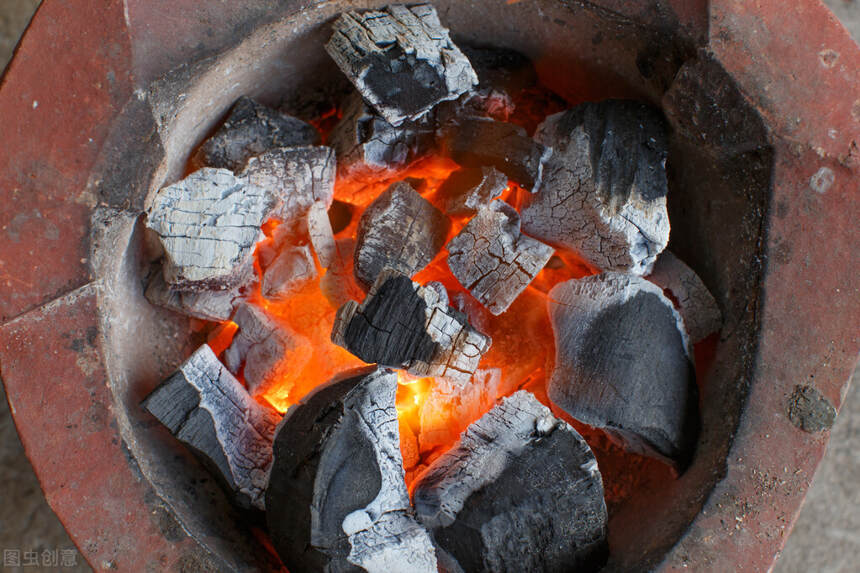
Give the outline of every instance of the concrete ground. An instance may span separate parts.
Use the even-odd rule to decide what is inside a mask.
[[[855,374],[851,389],[833,428],[828,452],[816,475],[803,510],[783,553],[775,568],[776,573],[853,573],[860,570],[860,442],[860,369]],[[78,554],[64,529],[43,498],[38,482],[25,456],[10,416],[4,393],[0,384],[0,548],[3,552],[0,567],[4,571],[43,571],[55,568],[43,566],[44,560],[74,560],[77,565],[63,569],[67,571],[91,571]],[[0,69],[4,68],[21,33],[40,0],[0,0]],[[848,28],[856,41],[860,42],[860,2],[856,0],[824,0]],[[10,566],[17,555],[21,566]],[[27,562],[40,564],[29,567]]]

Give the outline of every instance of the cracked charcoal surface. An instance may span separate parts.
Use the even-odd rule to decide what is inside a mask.
[[[474,215],[480,207],[487,205],[494,199],[500,196],[507,187],[508,181],[506,176],[493,167],[482,167],[455,170],[442,184],[437,191],[438,196],[443,198],[445,211],[448,215],[457,216]]]
[[[288,245],[280,252],[271,264],[264,271],[261,288],[263,296],[268,299],[283,301],[317,277],[317,271],[309,245]]]
[[[490,206],[479,209],[478,213],[448,244],[448,266],[459,282],[495,316],[505,311],[529,284],[552,256],[554,249],[537,240],[521,234],[519,214],[504,201],[494,201]]]
[[[278,431],[274,447],[274,460],[267,497],[267,518],[274,545],[290,571],[394,572],[399,571],[436,572],[436,559],[429,535],[414,519],[405,483],[395,402],[397,375],[391,370],[366,368],[320,387],[290,409]]]
[[[212,290],[186,291],[173,288],[164,279],[163,273],[159,271],[152,275],[144,295],[153,304],[167,308],[185,315],[203,320],[218,322],[225,321],[231,317],[234,307],[234,300],[240,296],[239,289],[223,290]]]
[[[263,309],[251,303],[242,303],[238,308],[233,319],[238,326],[238,330],[231,343],[224,353],[224,360],[227,367],[234,375],[242,374],[250,393],[255,396],[261,395],[268,389],[275,385],[285,390],[294,382],[295,373],[300,372],[312,355],[312,347],[308,340],[267,315]]]
[[[663,459],[682,471],[691,460],[698,433],[698,390],[681,317],[657,286],[635,275],[610,272],[560,283],[548,294],[548,307],[556,344],[556,362],[548,386],[548,395],[553,402],[579,421],[603,429],[629,451]]]
[[[164,271],[165,280],[172,285],[188,290],[195,288],[206,290],[226,289],[241,286],[253,278],[253,246],[263,237],[260,227],[274,212],[278,206],[278,200],[270,191],[244,181],[225,169],[203,168],[174,184],[163,188],[157,192],[147,213],[146,226],[157,233],[165,252]]]
[[[344,178],[369,177],[383,178],[389,176],[391,172],[402,170],[435,147],[436,130],[434,114],[429,113],[414,121],[405,121],[398,126],[394,126],[378,115],[360,98],[356,93],[346,106],[343,117],[330,134],[330,143],[337,152],[339,176]]]
[[[265,407],[256,402],[218,360],[209,346],[204,344],[181,365],[179,370],[157,387],[143,402],[143,406],[196,454],[233,492],[239,505],[264,509],[264,493],[272,458],[272,444],[275,428],[280,418],[275,411]]]
[[[465,431],[457,445],[434,461],[418,480],[413,497],[419,520],[430,529],[438,546],[455,560],[464,571],[477,572],[523,571],[534,572],[557,571],[597,571],[606,560],[607,509],[604,501],[602,480],[593,454],[584,440],[572,427],[555,417],[528,392],[519,391],[488,412]]]
[[[449,219],[425,199],[407,183],[399,182],[394,184],[376,198],[363,213],[358,225],[354,258],[354,271],[357,280],[366,287],[372,285],[381,271],[388,267],[410,277],[430,263],[443,246],[450,227]]]
[[[512,180],[535,193],[541,188],[545,164],[552,155],[551,146],[530,138],[522,127],[512,124],[484,118],[466,118],[445,128],[444,138],[446,151],[454,161],[464,167],[477,167],[492,166],[504,173]]]
[[[265,106],[243,95],[232,107],[224,123],[213,136],[202,144],[195,159],[198,163],[206,166],[230,169],[235,172],[241,169],[250,158],[279,147],[310,145],[319,143],[320,137],[316,129],[308,123]]]
[[[278,198],[281,204],[273,216],[283,222],[293,222],[305,217],[315,203],[322,203],[326,209],[332,204],[336,171],[335,151],[330,148],[322,146],[300,146],[273,149],[250,159],[238,175],[252,184],[270,191]]]
[[[450,39],[448,30],[441,25],[435,8],[427,4],[410,6],[392,5],[381,11],[349,12],[342,14],[333,26],[333,34],[325,49],[363,97],[389,123],[396,126],[408,119],[417,119],[441,101],[454,99],[478,83],[477,77],[468,60]]]
[[[547,118],[538,129],[535,139],[552,148],[553,152],[544,170],[543,186],[540,193],[527,197],[521,211],[524,232],[551,244],[577,252],[593,265],[602,269],[647,274],[659,253],[665,248],[669,238],[669,221],[666,206],[667,181],[666,177],[667,137],[664,122],[658,111],[644,104],[630,101],[610,100],[599,103],[586,103]]]
[[[647,279],[657,285],[665,291],[668,290],[677,302],[677,307],[691,342],[696,343],[720,329],[722,324],[722,317],[721,312],[714,298],[702,281],[694,271],[669,251],[664,251],[660,255]]]
[[[339,309],[333,326],[332,341],[366,362],[404,369],[416,376],[441,376],[456,380],[468,381],[477,368],[481,358],[491,345],[491,339],[470,326],[466,315],[447,305],[447,296],[443,297],[436,288],[423,287],[394,271],[384,270],[379,276],[362,304],[350,301]]]

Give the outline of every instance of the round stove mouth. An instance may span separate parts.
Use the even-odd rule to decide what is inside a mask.
[[[771,337],[780,336],[796,350],[804,345],[774,325],[790,318],[794,299],[783,260],[767,257],[779,240],[784,247],[774,255],[792,260],[791,245],[814,254],[857,241],[856,232],[845,220],[846,204],[830,198],[859,167],[850,159],[819,165],[808,175],[799,166],[816,154],[790,140],[772,108],[785,102],[758,104],[736,53],[709,40],[702,23],[710,16],[699,2],[679,3],[671,9],[620,8],[606,1],[577,5],[551,0],[514,3],[446,0],[434,3],[456,42],[516,49],[533,60],[543,83],[573,102],[626,96],[661,106],[672,128],[669,162],[669,210],[673,225],[670,248],[693,267],[714,294],[724,314],[723,331],[705,356],[709,375],[700,381],[702,430],[693,465],[678,479],[632,497],[610,521],[610,569],[634,570],[676,566],[688,562],[769,564],[782,542],[768,542],[756,556],[720,556],[704,524],[714,528],[720,544],[736,542],[712,517],[728,512],[790,522],[803,494],[793,489],[784,510],[771,508],[754,487],[763,466],[746,468],[751,459],[777,466],[776,451],[760,454],[765,442],[755,433],[773,422],[811,453],[809,460],[792,459],[791,467],[811,471],[824,448],[820,435],[803,434],[792,425],[783,403],[807,373],[815,373],[819,394],[836,405],[856,356],[856,341],[847,335],[858,314],[857,304],[838,297],[836,314],[820,299],[802,301],[802,316],[822,315],[813,321],[846,345],[824,370],[812,361],[788,360],[780,367]],[[337,69],[322,49],[331,19],[357,3],[336,0],[309,8],[290,1],[274,9],[261,1],[252,8],[223,8],[230,34],[214,34],[208,47],[167,58],[155,42],[164,32],[150,30],[159,20],[149,7],[133,6],[109,26],[131,28],[131,61],[143,79],[105,122],[102,148],[85,176],[90,275],[60,306],[87,304],[98,333],[91,348],[99,368],[88,369],[90,377],[104,375],[109,393],[94,397],[108,409],[123,475],[130,470],[145,491],[129,490],[144,502],[127,508],[149,507],[147,539],[137,546],[181,547],[163,558],[172,563],[196,561],[227,570],[276,569],[262,529],[232,507],[208,473],[140,407],[140,401],[204,340],[195,322],[150,305],[143,295],[142,274],[147,248],[140,216],[152,192],[184,176],[189,155],[242,94],[296,112],[315,103],[314,96],[343,85]],[[0,354],[3,374],[25,444],[54,507],[91,561],[110,552],[111,533],[95,544],[78,524],[79,519],[49,473],[51,450],[39,451],[35,410],[22,381],[35,366],[11,361],[8,349]],[[815,245],[801,234],[801,223],[788,223],[794,193],[807,203],[805,208],[834,214],[838,232]],[[713,19],[736,10],[746,19],[746,8],[711,6],[712,39],[720,26],[751,35],[750,24]],[[18,57],[28,57],[40,28],[51,29],[54,4],[48,0],[38,15]],[[801,183],[824,168],[832,171],[836,184],[812,195]],[[830,263],[828,281],[850,293],[856,278]],[[12,66],[0,94],[5,95],[20,85],[21,66]],[[186,21],[184,31],[207,45],[205,27]],[[12,333],[26,325],[27,314],[3,329]],[[842,50],[844,60],[860,60],[856,47]],[[834,356],[834,350],[815,346],[814,356]],[[31,312],[56,312],[53,304]],[[817,135],[802,133],[804,140],[817,141]],[[381,6],[382,2],[364,2],[361,7]],[[856,86],[856,75],[843,83]]]

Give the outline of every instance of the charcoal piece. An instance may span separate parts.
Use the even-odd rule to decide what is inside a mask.
[[[549,260],[554,251],[552,247],[520,233],[520,219],[517,211],[503,201],[493,201],[489,206],[481,208],[476,215],[448,244],[448,266],[459,282],[494,315],[503,313],[535,277]]]
[[[202,144],[195,157],[196,163],[207,166],[230,169],[235,172],[241,169],[250,158],[279,147],[310,145],[319,143],[320,137],[316,129],[308,123],[260,104],[250,98],[243,96],[232,107],[224,123],[215,134]]]
[[[345,108],[343,116],[331,133],[329,142],[337,152],[338,164],[338,175],[343,178],[385,178],[400,170],[404,169],[434,148],[436,137],[436,127],[433,114],[429,113],[414,121],[405,121],[398,126],[394,126],[378,115],[356,93]]]
[[[243,285],[253,277],[253,247],[263,236],[260,226],[276,212],[279,202],[273,193],[236,177],[226,169],[202,168],[175,184],[162,188],[157,192],[147,213],[146,226],[157,234],[165,253],[164,278],[172,286],[186,290],[224,290]]]
[[[408,183],[399,182],[392,185],[370,204],[360,218],[356,236],[356,247],[354,257],[354,270],[357,280],[366,287],[372,285],[383,268],[390,268],[408,276],[412,276],[431,262],[444,245],[450,226],[448,218],[414,190]]]
[[[546,168],[541,193],[527,197],[521,212],[524,232],[555,246],[573,250],[593,265],[601,269],[647,274],[659,253],[665,248],[669,238],[669,221],[666,205],[667,181],[666,177],[667,137],[664,122],[658,111],[644,104],[630,101],[611,100],[598,103],[587,103],[549,117],[539,127],[534,139],[554,149]]]
[[[506,122],[513,114],[516,107],[512,97],[506,92],[490,88],[479,88],[468,92],[455,100],[442,103],[434,110],[437,124],[441,126],[456,124],[468,117],[475,118],[486,118]]]
[[[337,256],[331,266],[327,268],[320,280],[320,289],[333,308],[339,308],[350,300],[360,299],[365,296],[365,292],[355,279],[353,257],[355,246],[355,240],[350,237],[336,240],[336,250]]]
[[[548,395],[553,402],[579,421],[605,430],[609,436],[629,451],[662,459],[682,471],[691,459],[698,432],[698,394],[693,366],[681,317],[659,287],[635,275],[609,272],[557,284],[548,294],[548,308],[555,338],[556,362],[548,386]]]
[[[279,147],[250,159],[238,175],[252,184],[273,192],[281,204],[273,216],[283,222],[297,221],[306,215],[315,203],[323,203],[326,209],[332,204],[336,171],[335,151],[330,148],[322,146]]]
[[[352,373],[318,388],[289,410],[275,437],[273,465],[266,498],[268,523],[274,546],[290,572],[323,571],[357,572],[362,571],[388,573],[395,571],[436,572],[436,558],[429,534],[414,518],[405,484],[395,400],[397,377],[393,371],[371,368]]]
[[[434,461],[417,480],[413,497],[419,520],[431,531],[438,546],[454,560],[463,571],[475,572],[520,571],[528,572],[597,571],[606,561],[607,510],[603,497],[603,484],[594,455],[584,440],[571,426],[556,417],[529,392],[520,391],[505,399],[462,433],[459,443]]]
[[[239,327],[229,347],[224,351],[224,360],[227,367],[234,375],[243,374],[250,393],[255,396],[262,395],[276,384],[281,392],[295,382],[295,377],[309,361],[313,350],[308,340],[272,318],[261,308],[250,303],[242,303],[236,311],[233,320]]]
[[[241,385],[219,361],[209,346],[204,344],[183,363],[178,370],[161,384],[143,401],[142,406],[166,426],[175,437],[188,446],[234,495],[236,501],[243,506],[264,509],[264,495],[272,460],[272,448],[273,436],[280,417],[274,410],[264,407],[252,398]]]
[[[338,255],[336,243],[325,203],[321,201],[317,201],[312,205],[308,211],[306,220],[308,233],[311,244],[316,254],[320,264],[323,268],[327,268],[333,265]]]
[[[663,251],[658,258],[650,274],[646,278],[664,290],[670,293],[682,318],[687,333],[693,343],[698,342],[720,329],[722,322],[721,312],[714,298],[697,274],[682,261],[668,251]]]
[[[317,277],[317,271],[309,245],[288,245],[283,247],[277,256],[264,272],[261,287],[263,296],[268,299],[283,301],[287,299]]]
[[[480,206],[487,205],[494,199],[499,197],[507,187],[508,181],[506,176],[493,167],[459,169],[453,172],[438,189],[437,196],[443,199],[445,212],[452,216],[462,216],[475,214]]]
[[[465,167],[475,167],[492,166],[504,173],[512,180],[534,193],[539,191],[543,177],[544,165],[552,154],[552,148],[530,138],[522,127],[512,124],[484,118],[466,118],[444,129],[444,148],[454,161]]]
[[[363,302],[349,301],[338,310],[332,332],[332,341],[346,349],[365,362],[404,369],[416,376],[441,376],[456,380],[468,381],[476,369],[481,358],[491,345],[491,338],[470,327],[466,315],[449,306],[436,289],[423,287],[395,271],[388,269],[380,274]]]
[[[234,301],[240,296],[239,289],[223,290],[213,290],[187,291],[174,288],[165,281],[162,272],[159,271],[152,276],[145,291],[145,296],[151,303],[191,317],[214,322],[226,321],[231,317],[234,307]]]
[[[329,208],[328,213],[329,218],[333,233],[337,234],[346,229],[352,220],[353,214],[353,209],[351,205],[341,201],[334,200]]]
[[[427,4],[410,6],[392,5],[381,11],[349,12],[342,14],[333,26],[333,34],[326,46],[326,50],[368,103],[389,123],[396,126],[408,119],[417,119],[441,101],[454,99],[478,83],[477,77],[468,60],[450,39],[448,30],[441,25],[435,8]]]

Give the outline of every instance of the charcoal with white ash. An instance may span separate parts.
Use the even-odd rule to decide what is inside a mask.
[[[429,113],[414,121],[405,121],[397,126],[392,125],[372,110],[356,93],[351,97],[344,110],[343,117],[333,129],[328,142],[337,152],[339,176],[345,178],[385,178],[398,171],[404,169],[433,149],[436,139],[436,126],[433,114]]]
[[[251,158],[237,175],[255,186],[264,188],[274,193],[281,203],[273,216],[283,222],[294,222],[306,217],[314,203],[322,203],[325,209],[332,205],[337,164],[334,150],[324,146],[298,146],[276,148]]]
[[[343,13],[333,25],[333,34],[325,49],[362,96],[386,121],[396,126],[407,120],[416,120],[440,102],[457,98],[478,83],[477,77],[468,60],[451,40],[448,31],[440,22],[435,8],[428,4],[408,6],[392,5],[378,11],[352,12]]]
[[[414,518],[405,482],[395,398],[398,376],[391,370],[370,368],[351,373],[318,388],[289,410],[278,430],[274,445],[274,460],[266,496],[267,520],[274,545],[289,570],[297,573],[323,571],[386,573],[399,572],[437,572],[435,552],[429,534]]]
[[[190,448],[233,494],[240,506],[264,509],[265,490],[272,461],[272,445],[274,433],[280,417],[274,410],[263,406],[251,397],[240,383],[219,361],[209,346],[204,344],[182,364],[178,370],[155,389],[141,404],[164,425],[175,437]]]
[[[508,178],[494,167],[482,167],[480,168],[464,168],[453,171],[437,190],[437,196],[442,199],[444,212],[452,216],[463,216],[475,214],[480,207],[487,205],[502,194],[508,186]]]
[[[520,233],[520,218],[516,210],[505,202],[497,200],[482,208],[447,246],[448,254],[447,262],[452,273],[465,288],[495,316],[504,312],[531,282],[553,255],[554,248]]]
[[[468,381],[477,368],[481,358],[489,349],[492,339],[472,328],[466,315],[449,306],[447,295],[443,286],[423,287],[395,271],[385,270],[379,275],[362,304],[350,300],[338,310],[332,332],[332,341],[366,362],[403,369],[415,376],[440,376],[457,380]]]
[[[234,374],[243,376],[250,393],[255,396],[263,394],[269,389],[276,386],[281,390],[286,389],[295,382],[295,376],[310,360],[313,350],[308,340],[267,314],[263,309],[251,303],[241,303],[232,320],[237,324],[238,329],[230,345],[224,352],[224,360],[228,369]]]
[[[273,192],[248,182],[225,169],[203,168],[174,184],[160,189],[156,194],[147,212],[146,226],[157,234],[165,254],[163,269],[165,280],[172,286],[186,290],[224,290],[247,284],[253,277],[253,250],[256,243],[264,237],[260,226],[275,214],[282,204]]]
[[[243,95],[232,107],[225,121],[215,134],[203,143],[198,150],[195,160],[199,165],[229,169],[235,172],[242,168],[250,158],[279,147],[311,145],[319,143],[320,135],[313,126],[301,120],[265,106]]]
[[[544,169],[543,185],[540,193],[527,197],[521,211],[524,232],[555,246],[575,251],[591,264],[601,269],[646,274],[668,242],[670,226],[666,205],[667,183],[665,164],[668,152],[666,126],[660,112],[643,103],[620,100],[609,100],[597,103],[586,103],[549,117],[539,126],[535,139],[554,150]]]
[[[603,429],[610,437],[629,451],[662,459],[682,471],[691,461],[698,433],[698,393],[689,345],[681,317],[659,287],[636,275],[608,272],[558,284],[548,294],[548,308],[555,338],[556,361],[548,386],[549,398],[572,417],[586,424]]]
[[[387,267],[410,277],[429,264],[444,245],[450,226],[450,221],[446,216],[418,193],[408,182],[397,182],[382,193],[369,205],[360,218],[356,235],[356,246],[354,256],[354,270],[357,280],[366,287],[372,285],[381,271]]]
[[[261,290],[264,297],[270,300],[284,301],[307,285],[317,277],[317,271],[311,250],[309,245],[291,244],[283,247],[271,263],[264,271],[261,286]]]
[[[365,295],[365,291],[357,281],[354,274],[354,260],[355,240],[350,237],[337,240],[335,246],[337,256],[331,266],[327,268],[320,280],[320,288],[323,294],[333,307],[339,308],[351,300],[362,299]]]
[[[540,190],[544,176],[544,165],[552,155],[551,145],[546,145],[529,137],[524,128],[517,125],[485,118],[471,118],[462,119],[446,126],[443,131],[444,150],[456,162],[464,167],[477,167],[492,166],[505,174],[512,180],[534,193]]]
[[[651,272],[646,278],[664,290],[669,292],[683,320],[688,335],[695,344],[721,328],[722,314],[714,298],[697,274],[667,249],[659,256]]]
[[[151,303],[191,317],[214,322],[225,321],[231,317],[237,300],[241,296],[240,289],[216,290],[184,290],[173,287],[164,280],[160,267],[158,271],[153,274],[148,283],[145,293],[147,300]]]
[[[556,417],[529,392],[518,391],[470,425],[453,448],[436,459],[419,477],[414,489],[413,498],[419,521],[430,530],[437,545],[440,561],[449,558],[463,571],[477,572],[520,571],[527,572],[596,571],[605,563],[607,552],[607,509],[604,501],[602,480],[594,455],[585,441],[571,426]]]

